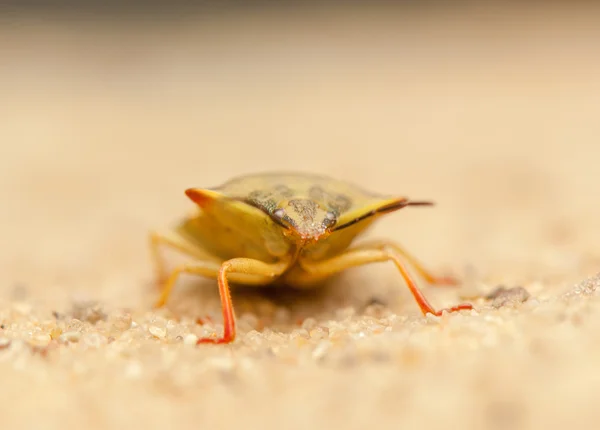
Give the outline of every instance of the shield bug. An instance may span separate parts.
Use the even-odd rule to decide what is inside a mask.
[[[206,189],[190,188],[184,192],[200,208],[199,212],[182,220],[170,234],[151,233],[151,248],[159,280],[163,285],[157,308],[165,304],[180,274],[188,273],[217,279],[222,307],[224,330],[223,337],[198,339],[198,343],[228,343],[234,341],[236,334],[234,310],[230,294],[229,283],[260,285],[276,284],[302,288],[316,285],[324,279],[345,269],[370,263],[392,261],[399,271],[423,314],[441,315],[443,310],[434,310],[410,276],[403,260],[411,264],[422,277],[431,284],[453,284],[452,278],[434,276],[412,256],[395,243],[383,240],[352,246],[353,241],[379,217],[408,206],[426,206],[434,203],[372,193],[350,183],[322,176],[304,173],[261,173],[234,178],[220,186]],[[194,258],[195,262],[177,267],[167,276],[159,250],[160,246],[168,246]],[[449,312],[472,309],[471,304],[461,304],[445,310]]]

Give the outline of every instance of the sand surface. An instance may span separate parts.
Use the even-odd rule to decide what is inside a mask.
[[[573,7],[541,10],[461,9],[437,11],[336,10],[228,13],[147,18],[4,14],[0,28],[0,194],[2,203],[0,213],[0,421],[5,429],[243,428],[460,429],[593,428],[600,418],[600,302],[593,277],[600,269],[599,175],[600,137],[600,10]],[[311,293],[234,291],[240,336],[233,345],[195,347],[196,337],[222,331],[218,294],[214,281],[184,278],[164,310],[151,310],[157,293],[147,246],[148,230],[168,227],[193,208],[182,192],[188,186],[211,186],[242,173],[286,169],[315,171],[358,182],[370,189],[437,201],[435,208],[410,208],[381,219],[367,236],[397,240],[438,273],[457,275],[462,285],[452,289],[420,285],[438,308],[470,300],[476,311],[423,318],[391,263],[351,269],[322,289]],[[526,289],[529,300],[487,300],[483,298],[498,287]],[[198,324],[198,316],[214,321]]]

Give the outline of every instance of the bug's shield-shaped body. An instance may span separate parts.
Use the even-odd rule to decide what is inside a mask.
[[[386,242],[379,242],[351,248],[352,241],[370,226],[378,216],[411,205],[423,205],[429,203],[371,193],[351,184],[326,177],[299,173],[267,173],[236,178],[218,187],[207,189],[188,189],[185,194],[201,208],[199,213],[182,221],[176,229],[177,239],[153,235],[153,242],[159,268],[159,275],[163,274],[156,250],[158,243],[166,243],[196,258],[200,249],[214,257],[214,261],[180,268],[173,273],[163,291],[160,303],[164,303],[179,273],[189,272],[218,278],[224,314],[225,332],[223,338],[203,340],[213,342],[230,342],[235,336],[234,318],[227,281],[251,284],[268,284],[279,282],[298,287],[311,285],[346,268],[377,261],[393,261],[401,272],[423,312],[439,313],[429,305],[405,270],[400,257],[407,259],[430,283],[442,283],[449,279],[437,279],[428,272],[413,258],[396,245]],[[470,308],[470,305],[462,305],[453,310]]]
[[[370,217],[331,234],[328,229],[342,226],[378,209],[395,205],[399,208],[406,200],[373,194],[342,182],[317,176],[282,174],[263,175],[238,178],[212,189],[192,189],[187,191],[188,196],[199,204],[202,210],[197,216],[184,220],[177,230],[189,240],[223,260],[244,257],[270,262],[288,258],[292,264],[298,257],[320,260],[336,255],[348,248],[355,237],[371,225],[376,217]]]

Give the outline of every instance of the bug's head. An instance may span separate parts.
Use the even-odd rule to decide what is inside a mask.
[[[272,213],[272,217],[277,223],[286,228],[286,233],[294,236],[304,242],[316,241],[329,235],[337,222],[337,217],[335,213],[328,211],[313,200],[300,198],[283,201]]]

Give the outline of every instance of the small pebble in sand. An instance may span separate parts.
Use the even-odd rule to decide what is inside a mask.
[[[506,288],[503,286],[499,286],[485,297],[488,300],[492,300],[492,305],[494,308],[498,308],[506,306],[514,306],[519,304],[528,300],[530,296],[529,292],[525,288],[521,287]]]
[[[327,340],[321,340],[313,350],[312,353],[312,358],[316,360],[318,360],[324,358],[331,346],[331,342]]]
[[[29,342],[32,346],[46,346],[50,343],[52,339],[50,335],[48,334],[37,334],[33,336],[32,336]]]
[[[132,327],[132,319],[131,314],[127,313],[121,313],[123,314],[118,314],[109,318],[109,322],[111,327],[114,331],[121,332],[125,331]]]
[[[50,335],[52,339],[58,339],[61,335],[63,330],[58,327],[55,327],[51,330]]]
[[[101,320],[105,320],[107,317],[106,313],[102,309],[101,305],[95,302],[87,301],[76,301],[73,305],[72,312],[73,318],[93,324]]]
[[[108,342],[108,339],[104,336],[98,333],[92,333],[87,333],[82,336],[82,343],[88,347],[97,349]]]
[[[329,329],[326,327],[316,327],[312,329],[311,329],[309,333],[310,337],[314,339],[325,339],[329,337]]]
[[[376,302],[374,298],[364,309],[363,312],[364,315],[373,317],[378,318],[382,318],[385,316],[390,314],[390,312],[387,308],[385,304],[378,302]]]
[[[307,330],[311,330],[312,329],[317,325],[317,321],[313,318],[309,318],[311,317],[304,319],[302,322],[301,327]]]
[[[79,342],[79,341],[81,337],[81,333],[77,331],[69,331],[64,333],[59,336],[59,340],[62,342],[67,343],[73,342],[74,343]]]
[[[597,294],[600,290],[600,273],[596,275],[587,279],[575,286],[575,288],[565,294],[564,297],[567,298],[582,296],[591,296]]]
[[[356,313],[355,309],[352,307],[345,307],[337,310],[336,311],[336,319],[339,320],[348,320],[352,318]]]
[[[6,338],[0,338],[0,350],[1,350],[5,349],[9,347],[11,343],[11,340]]]
[[[187,334],[183,339],[184,344],[189,345],[196,345],[198,338],[199,337],[193,334]]]
[[[166,329],[161,328],[156,326],[151,326],[148,330],[153,336],[159,339],[164,339],[166,336]]]

